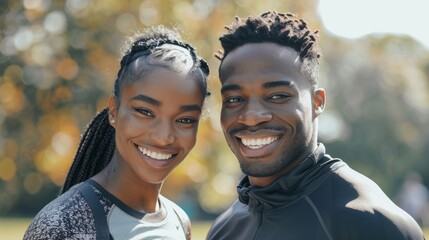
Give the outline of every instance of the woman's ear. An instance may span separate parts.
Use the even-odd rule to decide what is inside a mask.
[[[325,95],[325,91],[323,88],[319,88],[314,91],[313,95],[314,109],[315,117],[317,117],[323,113],[325,106],[326,100]]]
[[[114,95],[111,95],[109,98],[108,107],[109,121],[113,128],[114,127],[116,126],[117,114],[117,106],[118,106],[116,98]]]

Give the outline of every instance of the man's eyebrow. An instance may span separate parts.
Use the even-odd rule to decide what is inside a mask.
[[[221,94],[222,94],[227,91],[240,90],[241,90],[241,87],[240,86],[235,84],[230,84],[232,85],[226,85],[222,86],[221,90]]]
[[[145,95],[141,94],[140,94],[136,96],[135,95],[132,99],[131,97],[131,100],[137,100],[149,103],[149,104],[157,106],[159,106],[162,104],[159,101]]]
[[[202,111],[201,107],[199,105],[195,104],[190,104],[192,105],[184,105],[180,107],[181,111],[188,112],[192,111],[196,111],[201,113]]]
[[[286,80],[278,80],[280,81],[276,81],[268,82],[263,84],[263,88],[272,88],[282,86],[287,86],[287,87],[292,85],[294,84],[290,81]]]

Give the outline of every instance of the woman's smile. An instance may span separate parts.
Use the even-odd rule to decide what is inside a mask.
[[[152,150],[152,151],[143,147],[139,146],[138,145],[138,150],[144,155],[152,158],[158,160],[167,160],[173,157],[173,154],[167,154],[159,152]]]

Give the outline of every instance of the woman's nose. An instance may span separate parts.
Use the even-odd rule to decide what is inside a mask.
[[[161,146],[164,146],[173,143],[175,139],[174,135],[173,128],[170,123],[166,123],[166,122],[161,121],[155,125],[152,129],[150,129],[149,137],[157,144]]]

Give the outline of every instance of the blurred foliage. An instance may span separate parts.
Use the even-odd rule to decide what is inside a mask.
[[[316,13],[316,2],[308,0],[302,1],[276,0],[265,1],[249,0],[133,0],[127,1],[105,0],[2,0],[0,7],[0,216],[32,216],[56,196],[72,161],[82,131],[98,110],[105,106],[118,70],[122,44],[126,37],[135,31],[151,25],[162,24],[181,28],[186,39],[197,47],[202,56],[207,59],[212,71],[209,85],[213,93],[206,108],[211,114],[201,123],[197,145],[188,158],[169,176],[162,193],[178,202],[194,219],[213,216],[225,208],[236,197],[235,186],[241,174],[237,162],[225,143],[219,123],[220,100],[217,70],[219,63],[213,56],[220,47],[218,38],[224,31],[224,25],[229,24],[235,16],[255,15],[267,10],[290,11],[307,20],[312,28],[322,28],[321,47],[324,54],[321,75],[321,86],[326,88],[328,93],[327,109],[320,119],[320,136],[331,155],[342,158],[353,167],[371,177],[390,195],[394,195],[404,175],[410,170],[424,173],[429,167],[429,162],[423,159],[429,152],[429,52],[411,38],[394,36],[373,36],[353,41],[336,38],[325,33]],[[428,175],[423,175],[425,184],[429,183]]]

